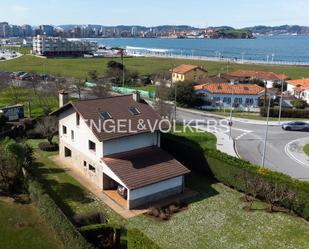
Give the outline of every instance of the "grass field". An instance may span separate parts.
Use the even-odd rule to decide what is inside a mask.
[[[253,212],[247,212],[242,209],[247,204],[240,200],[242,194],[224,185],[202,175],[192,174],[186,179],[186,185],[200,193],[199,197],[189,202],[188,209],[177,214],[168,221],[164,222],[159,222],[143,215],[132,218],[126,221],[121,218],[91,194],[73,178],[51,161],[47,157],[56,154],[42,152],[37,149],[37,145],[42,140],[31,140],[27,141],[35,148],[35,154],[39,165],[37,173],[47,189],[65,213],[70,217],[75,214],[92,210],[104,210],[110,214],[110,221],[133,228],[138,228],[163,248],[178,249],[196,249],[200,248],[223,249],[237,248],[256,249],[263,248],[274,249],[281,248],[290,249],[294,248],[305,249],[309,248],[309,225],[304,220],[285,213],[275,213],[271,214],[265,211],[266,203],[255,201],[254,206],[257,210]],[[202,148],[215,148],[216,139],[213,135],[206,133],[192,133],[188,131],[181,135],[198,142]]]
[[[122,223],[121,217],[119,216],[98,199],[77,181],[51,160],[47,157],[58,154],[58,152],[44,152],[38,149],[38,144],[43,140],[28,140],[27,143],[31,145],[35,150],[35,155],[37,166],[35,173],[43,184],[49,194],[65,214],[72,220],[74,215],[94,211],[103,211],[107,213],[109,217],[109,221],[115,223]]]
[[[35,207],[31,205],[25,204],[19,204],[8,202],[0,201],[0,248],[5,249],[52,249],[63,248],[61,244],[57,240],[53,232],[45,222],[45,221],[41,219]]]
[[[303,149],[307,156],[308,155],[309,157],[309,144],[308,144],[304,146],[304,149]]]
[[[46,95],[40,94],[39,96],[35,96],[35,95],[32,89],[28,88],[16,87],[8,87],[4,89],[0,89],[0,107],[9,105],[13,105],[17,103],[19,104],[23,104],[25,107],[25,116],[29,117],[28,116],[28,100],[30,100],[31,106],[32,117],[36,117],[42,115],[44,112],[44,107],[48,106],[53,110],[57,108],[58,106],[58,99],[55,97],[51,95]]]
[[[309,68],[302,66],[282,66],[260,65],[245,65],[221,62],[217,62],[201,61],[185,59],[159,58],[152,58],[136,57],[134,58],[125,58],[125,63],[128,69],[136,70],[141,74],[151,74],[160,71],[168,71],[174,64],[179,65],[184,63],[191,64],[197,64],[202,66],[208,70],[210,75],[213,74],[224,73],[228,70],[231,71],[239,69],[249,69],[271,71],[279,73],[284,73],[293,78],[309,77]],[[107,62],[111,60],[110,58],[84,59],[86,58],[69,59],[60,58],[58,59],[44,59],[28,55],[27,55],[17,59],[0,63],[0,70],[5,71],[22,71],[43,73],[66,76],[77,77],[83,79],[87,78],[87,73],[92,70],[96,70],[101,74],[105,73]],[[119,57],[118,59],[114,59],[120,61]]]
[[[279,248],[290,249],[302,249],[309,248],[309,224],[302,219],[285,213],[271,213],[265,212],[266,204],[259,201],[254,202],[254,207],[257,211],[249,212],[242,209],[247,205],[241,200],[242,194],[224,185],[202,175],[198,174],[191,174],[187,179],[186,186],[199,192],[200,196],[189,203],[188,209],[177,214],[168,221],[164,222],[160,222],[144,216],[139,216],[129,220],[129,226],[135,227],[141,230],[161,247],[167,249],[187,248],[194,249],[204,248],[215,249],[229,249],[233,248],[256,249],[275,249]],[[215,144],[215,138],[206,133],[202,134],[188,132],[181,135],[200,143],[202,148],[214,148]]]
[[[258,113],[237,112],[236,112],[234,112],[232,117],[239,118],[254,120],[258,120],[265,121],[267,120],[267,117],[263,117]],[[230,116],[230,112],[228,111],[224,112],[209,112],[211,113],[223,116],[228,117]],[[307,120],[303,118],[281,118],[281,121],[285,121],[302,120]],[[279,121],[279,118],[277,117],[270,117],[269,120],[272,121]],[[309,117],[308,118],[309,120]]]

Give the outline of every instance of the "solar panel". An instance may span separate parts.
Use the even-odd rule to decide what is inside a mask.
[[[113,118],[112,117],[110,113],[108,112],[101,112],[100,115],[104,120],[109,119]]]
[[[140,111],[135,107],[130,107],[129,110],[131,114],[135,115],[139,115],[140,113]]]

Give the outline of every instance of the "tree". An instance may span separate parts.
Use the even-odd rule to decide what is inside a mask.
[[[107,73],[106,73],[108,77],[113,78],[114,78],[117,83],[120,83],[122,80],[123,74],[123,70],[125,70],[125,68],[123,64],[115,61],[109,61],[107,65]]]
[[[93,89],[93,94],[98,97],[106,97],[110,96],[111,87],[110,83],[109,83],[104,79],[99,79],[96,85]]]
[[[9,139],[6,139],[1,142],[0,149],[0,191],[10,194],[23,191],[25,186],[24,183],[24,178],[23,169],[28,169],[32,166],[33,162],[33,150],[31,146],[24,144],[17,143],[13,140]]]
[[[98,74],[96,70],[92,70],[88,72],[88,75],[92,81],[93,82],[95,83],[98,79]]]
[[[48,116],[46,117],[45,117],[37,123],[35,130],[39,133],[45,138],[47,139],[50,145],[53,145],[53,140],[54,136],[58,133],[58,120],[56,117],[52,116]]]
[[[176,93],[176,101],[180,106],[187,107],[192,107],[198,104],[198,97],[195,92],[193,83],[184,81],[185,82],[178,82],[173,84],[172,89],[170,96],[170,98],[172,101],[175,97],[175,91]],[[176,86],[176,90],[175,88]]]
[[[1,113],[0,116],[0,128],[3,128],[8,120],[8,119],[5,115]]]
[[[306,101],[305,101],[301,99],[299,99],[291,101],[292,104],[294,108],[299,109],[304,109],[308,106],[307,105]]]

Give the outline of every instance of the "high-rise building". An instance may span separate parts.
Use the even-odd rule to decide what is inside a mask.
[[[24,37],[29,37],[33,36],[34,33],[33,30],[32,26],[25,24],[27,25],[24,25],[22,26],[23,34]]]
[[[131,35],[132,37],[136,37],[138,34],[138,32],[137,27],[132,27],[131,31]]]
[[[0,37],[5,38],[10,36],[10,27],[8,23],[9,22],[0,22]]]
[[[41,33],[40,31],[41,35],[52,36],[54,35],[54,27],[50,25],[40,25],[40,28],[39,26]]]

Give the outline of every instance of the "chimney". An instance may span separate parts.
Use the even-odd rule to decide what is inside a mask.
[[[59,106],[60,108],[65,105],[69,102],[69,96],[68,92],[64,91],[66,90],[63,90],[59,91]]]
[[[135,91],[134,93],[133,91],[133,97],[134,101],[139,102],[141,102],[141,97],[139,91]]]

